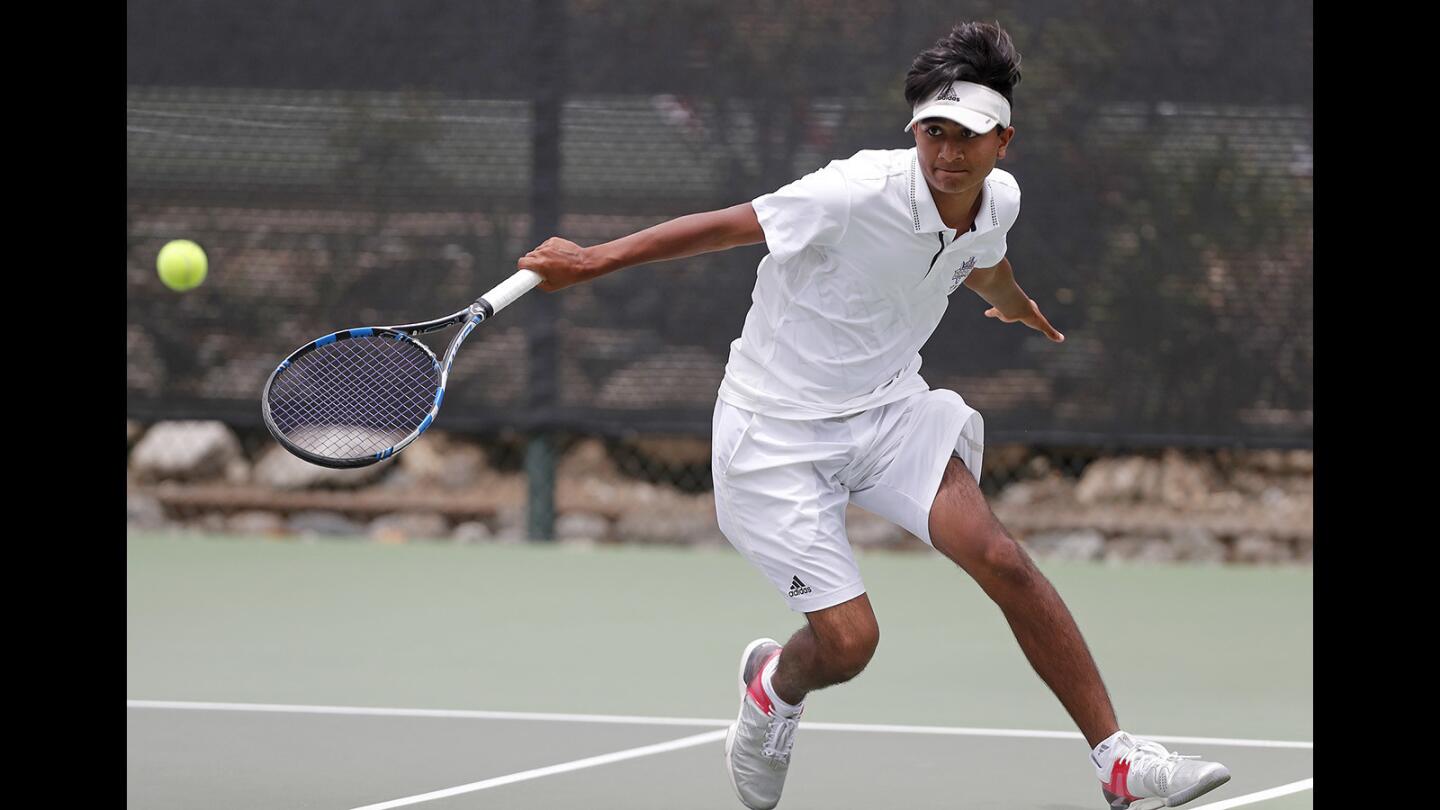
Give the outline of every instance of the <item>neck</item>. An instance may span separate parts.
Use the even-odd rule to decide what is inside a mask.
[[[930,186],[931,195],[943,222],[947,227],[959,231],[969,231],[979,211],[983,184],[972,189],[953,194],[946,194]]]

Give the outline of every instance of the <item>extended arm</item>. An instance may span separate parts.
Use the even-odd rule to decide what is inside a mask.
[[[1064,335],[1054,329],[1040,311],[1035,301],[1027,296],[1015,281],[1012,267],[1007,259],[1002,259],[1000,263],[990,268],[975,269],[965,280],[964,284],[992,305],[984,314],[988,317],[996,318],[1006,323],[1020,322],[1043,333],[1051,340],[1058,343],[1064,341]]]
[[[747,202],[729,208],[683,216],[607,243],[586,248],[559,237],[552,237],[517,261],[517,266],[535,271],[544,278],[540,289],[551,292],[634,265],[685,257],[763,242],[764,234],[752,205]]]

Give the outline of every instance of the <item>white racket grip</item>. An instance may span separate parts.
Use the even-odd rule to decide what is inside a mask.
[[[541,283],[543,279],[539,274],[527,269],[521,269],[486,293],[482,297],[493,309],[492,315],[499,312],[506,307]]]

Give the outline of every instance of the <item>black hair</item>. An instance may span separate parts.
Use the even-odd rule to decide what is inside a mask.
[[[965,81],[983,85],[999,93],[1013,105],[1013,88],[1021,79],[1020,67],[1021,57],[1009,35],[997,23],[967,22],[957,25],[930,48],[919,53],[914,60],[905,80],[905,99],[910,106],[936,93],[944,86],[956,81]]]

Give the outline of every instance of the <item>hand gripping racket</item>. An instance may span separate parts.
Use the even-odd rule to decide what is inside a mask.
[[[334,468],[362,467],[387,459],[413,442],[433,423],[441,405],[450,368],[460,346],[474,328],[541,283],[541,276],[523,268],[459,312],[437,320],[398,326],[352,328],[326,335],[293,351],[270,376],[262,393],[262,413],[266,427],[284,449],[313,464]],[[412,338],[464,322],[464,326],[449,344],[442,362],[426,345]]]

